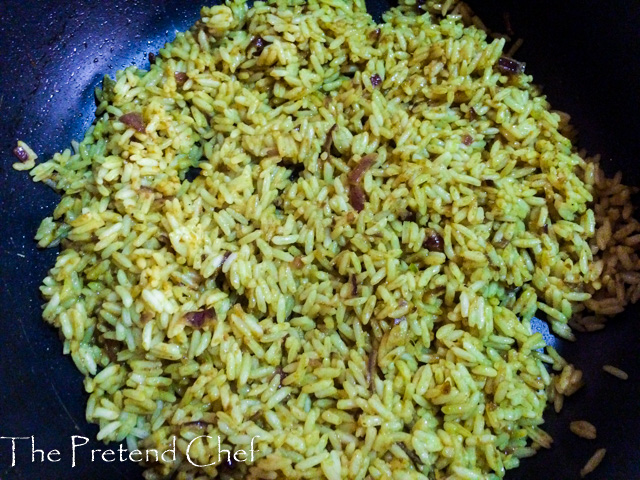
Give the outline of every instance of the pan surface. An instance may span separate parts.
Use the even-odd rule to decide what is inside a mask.
[[[11,169],[13,146],[22,138],[44,159],[68,146],[72,139],[79,139],[94,118],[93,91],[105,73],[111,76],[126,65],[148,66],[147,56],[197,20],[201,0],[84,0],[4,0],[0,6],[0,227],[0,437],[27,437],[17,441],[13,460],[10,439],[0,439],[0,480],[25,479],[141,479],[141,469],[132,462],[103,462],[98,456],[92,461],[91,450],[108,448],[94,440],[77,450],[76,467],[72,466],[71,436],[95,438],[97,427],[84,421],[85,398],[80,375],[69,357],[64,357],[57,333],[42,321],[38,286],[55,259],[55,250],[39,251],[32,239],[41,219],[52,212],[58,198],[48,188]],[[529,3],[493,0],[469,2],[490,27],[504,31],[503,12],[509,12],[513,29],[526,43],[516,57],[527,62],[527,69],[544,88],[555,108],[569,112],[581,133],[579,144],[592,153],[603,153],[604,167],[612,173],[621,168],[627,184],[639,185],[640,131],[640,4],[542,0]],[[639,308],[630,308],[601,332],[580,336],[576,344],[561,343],[561,353],[585,372],[586,386],[567,402],[561,415],[548,411],[545,428],[556,439],[553,448],[523,462],[521,468],[508,473],[507,479],[577,479],[581,468],[597,447],[608,448],[604,463],[588,478],[626,480],[640,478],[640,356],[636,354],[640,336],[636,325]],[[587,419],[598,427],[598,440],[588,441],[576,437],[567,430],[570,420]],[[601,372],[601,365],[611,363],[630,373],[626,383]],[[42,461],[39,452],[32,458],[31,436],[37,450],[59,450],[59,461]],[[376,16],[389,6],[387,0],[369,1],[370,11]]]

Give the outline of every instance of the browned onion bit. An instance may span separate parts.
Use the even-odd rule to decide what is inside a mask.
[[[353,184],[359,183],[366,172],[377,160],[377,154],[373,153],[364,156],[360,161],[356,167],[348,174],[348,181]]]
[[[232,453],[222,455],[222,462],[217,465],[216,467],[218,471],[222,471],[227,472],[235,470],[237,466],[237,462],[234,460],[233,455],[235,455],[235,452],[230,452]]]
[[[249,416],[249,421],[257,422],[257,421],[263,414],[263,412],[259,410],[255,413],[250,417]]]
[[[119,350],[120,344],[121,343],[116,340],[105,338],[99,341],[104,349],[105,353],[111,362],[116,362],[117,358],[117,354]]]
[[[264,49],[264,48],[270,43],[265,41],[262,37],[258,36],[253,38],[249,45],[249,48],[254,48],[254,54],[260,55]]]
[[[514,453],[516,451],[517,447],[511,446],[512,447],[507,447],[502,450],[502,454],[503,453],[506,455],[510,455]],[[495,410],[495,409],[496,408],[492,409]]]
[[[18,146],[13,149],[13,153],[16,158],[21,162],[26,162],[29,160],[29,156],[25,149],[22,146]]]
[[[442,384],[442,393],[445,394],[445,395],[450,393],[451,391],[451,384],[448,379]]]
[[[371,32],[370,31],[369,37],[371,40],[376,41],[379,39],[381,31],[380,28],[376,28],[376,29]]]
[[[423,242],[423,247],[431,251],[444,252],[444,240],[442,236],[432,229],[427,229],[426,234],[425,240]]]
[[[295,270],[300,269],[304,267],[304,263],[301,257],[300,256],[296,256],[290,264]]]
[[[416,222],[417,218],[417,216],[415,212],[409,209],[408,209],[398,214],[398,217],[401,221]]]
[[[288,376],[288,373],[284,372],[284,371],[281,365],[278,365],[275,370],[273,375],[271,379],[275,378],[276,375],[279,375],[280,379],[280,386],[282,386],[282,383],[284,379]]]
[[[508,246],[511,243],[506,238],[502,238],[500,241],[496,242],[496,246],[500,248],[504,248]]]
[[[333,143],[333,139],[332,135],[335,130],[336,130],[338,124],[334,124],[329,130],[325,138],[322,151],[326,153],[330,153],[329,152]]]
[[[137,112],[131,112],[120,116],[119,120],[126,125],[133,128],[137,131],[144,134],[146,130],[146,126],[143,119],[141,114]]]
[[[478,117],[478,115],[476,111],[472,106],[469,110],[469,117],[472,121],[477,119]]]
[[[423,465],[423,463],[420,458],[413,450],[409,449],[405,443],[403,442],[398,442],[397,444],[407,455],[412,462],[416,467]]]
[[[154,53],[150,52],[148,55],[149,62],[151,65],[155,64],[156,59],[156,55]]]
[[[350,277],[351,288],[352,292],[351,292],[354,297],[357,295],[358,291],[357,281],[356,276],[355,274],[351,274]]]
[[[160,233],[156,238],[161,245],[167,247],[171,247],[171,243],[169,237],[164,233]]]
[[[359,212],[363,210],[366,199],[365,193],[360,184],[364,173],[374,164],[377,159],[377,154],[373,153],[364,156],[357,165],[348,175],[348,180],[350,184],[349,193],[349,200],[354,209]]]
[[[498,70],[508,75],[516,75],[524,73],[525,69],[525,63],[520,62],[508,57],[504,56],[499,59],[497,64]]]
[[[231,252],[229,251],[225,251],[223,255],[222,265],[231,255]]]
[[[191,312],[186,313],[183,318],[188,324],[194,328],[200,328],[204,327],[206,323],[216,318],[216,314],[214,308],[209,308],[204,310]]]
[[[177,85],[181,86],[185,84],[188,79],[188,75],[184,72],[176,72],[174,75],[175,80]]]
[[[377,74],[373,74],[370,79],[371,81],[372,86],[375,88],[379,86],[382,82],[382,80],[380,76],[376,73]]]
[[[366,198],[364,190],[358,185],[351,185],[349,189],[349,199],[352,206],[356,211],[360,212],[364,209]]]
[[[376,343],[372,343],[372,350],[368,358],[367,372],[370,390],[373,393],[375,389],[375,377],[377,369],[377,364],[378,346]]]
[[[472,144],[473,142],[473,138],[469,135],[467,134],[462,137],[462,143],[466,146],[468,146]]]

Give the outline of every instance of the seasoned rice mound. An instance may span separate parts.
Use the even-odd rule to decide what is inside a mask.
[[[566,136],[568,116],[553,112],[517,62],[502,58],[504,42],[465,22],[470,14],[464,6],[428,2],[421,11],[409,1],[374,23],[360,1],[313,0],[247,4],[240,1],[202,9],[201,20],[162,50],[148,71],[128,67],[98,90],[97,120],[80,144],[31,170],[34,180],[47,182],[63,194],[53,216],[44,220],[36,236],[40,245],[63,247],[41,290],[47,300],[43,318],[60,329],[65,348],[86,378],[88,420],[100,425],[99,440],[126,440],[129,448],[166,450],[176,437],[177,462],[148,464],[146,479],[254,478],[463,479],[497,478],[552,440],[540,427],[548,402],[560,409],[564,397],[582,385],[581,371],[563,360],[531,327],[530,320],[538,311],[558,336],[573,339],[572,328],[594,330],[640,295],[639,256],[640,226],[632,217],[630,189],[604,176],[596,160],[581,157]],[[218,465],[218,436],[224,449],[249,451],[255,437],[255,461]]]

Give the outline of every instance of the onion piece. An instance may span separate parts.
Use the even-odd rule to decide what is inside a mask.
[[[205,326],[208,322],[216,318],[216,314],[214,308],[209,308],[204,310],[191,312],[186,313],[183,318],[188,324],[194,328],[201,328]]]
[[[444,240],[442,236],[432,229],[427,229],[425,238],[423,242],[423,247],[431,251],[442,252],[444,251]]]
[[[516,75],[524,73],[526,63],[520,62],[508,57],[504,56],[498,60],[497,67],[501,72],[510,75]]]
[[[29,159],[29,155],[27,151],[22,147],[18,146],[13,149],[13,153],[16,158],[21,162],[27,162]]]
[[[348,174],[348,181],[353,184],[357,184],[361,181],[364,174],[377,160],[377,154],[373,153],[364,156],[360,161],[356,167]]]
[[[265,40],[262,37],[258,36],[252,39],[248,46],[248,49],[254,48],[253,54],[259,56],[267,45],[271,44]]]
[[[333,143],[333,133],[336,129],[338,124],[334,124],[329,130],[325,138],[325,140],[323,146],[322,151],[326,153],[329,153],[332,145]]]
[[[373,395],[375,388],[375,377],[377,373],[378,353],[378,346],[374,343],[372,346],[372,350],[368,357],[367,366],[367,374],[370,390]]]
[[[177,85],[180,86],[184,85],[188,79],[188,75],[184,72],[176,72],[174,75],[175,80]]]
[[[137,112],[131,112],[120,116],[119,120],[126,125],[133,128],[137,131],[141,133],[146,133],[146,126],[143,119],[141,114]]]
[[[352,206],[356,211],[361,212],[364,208],[366,198],[364,190],[358,185],[352,185],[349,189],[349,201]]]

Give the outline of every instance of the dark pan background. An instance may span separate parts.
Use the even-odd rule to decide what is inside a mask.
[[[0,0],[0,436],[35,436],[36,448],[61,450],[63,459],[57,463],[32,463],[29,441],[17,443],[17,465],[11,468],[10,441],[0,439],[0,480],[25,479],[141,479],[139,466],[130,463],[91,461],[90,448],[106,448],[96,441],[79,450],[77,467],[71,469],[71,435],[95,437],[98,429],[84,420],[85,396],[81,378],[69,357],[63,357],[57,333],[40,319],[39,285],[57,252],[38,250],[32,240],[40,220],[53,210],[58,196],[42,184],[32,184],[26,174],[12,171],[12,150],[18,138],[27,141],[43,159],[64,148],[91,124],[94,110],[93,91],[105,73],[113,76],[116,70],[131,64],[148,67],[147,54],[173,38],[175,31],[186,29],[197,19],[201,1],[157,0],[66,0]],[[601,154],[610,173],[622,168],[626,182],[639,186],[640,132],[640,2],[564,1],[477,0],[469,2],[492,28],[504,31],[502,12],[509,11],[514,31],[526,41],[517,58],[527,61],[527,70],[543,85],[554,107],[571,113],[581,133],[580,146]],[[631,308],[603,332],[580,336],[579,344],[560,344],[563,353],[585,371],[587,386],[569,400],[560,416],[548,412],[546,427],[556,440],[553,449],[524,462],[521,468],[508,474],[507,479],[577,479],[581,467],[599,446],[609,449],[605,460],[589,479],[627,480],[640,478],[640,374],[638,308]],[[589,419],[599,428],[597,441],[581,440],[567,431],[570,420]],[[631,379],[624,383],[599,370],[607,362],[629,371]],[[376,16],[388,6],[387,0],[368,2]]]

